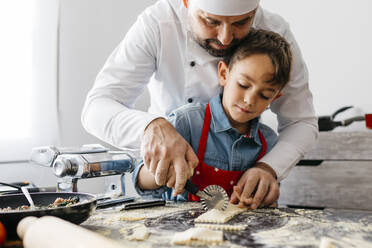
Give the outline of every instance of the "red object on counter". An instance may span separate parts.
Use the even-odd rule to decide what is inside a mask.
[[[4,226],[0,221],[0,247],[3,245],[6,239],[6,231]]]
[[[372,129],[372,114],[366,114],[365,116],[366,126],[367,128]]]

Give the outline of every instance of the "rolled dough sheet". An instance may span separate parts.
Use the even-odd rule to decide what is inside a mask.
[[[247,208],[240,208],[236,205],[229,203],[229,204],[226,209],[227,210],[221,211],[223,210],[212,209],[201,215],[194,220],[194,223],[225,223],[235,216],[247,210]]]
[[[223,241],[223,232],[221,231],[212,230],[205,228],[198,227],[194,227],[182,232],[175,233],[172,240],[172,244],[177,245],[202,245],[221,244]]]

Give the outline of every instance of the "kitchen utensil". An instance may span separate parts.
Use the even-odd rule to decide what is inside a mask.
[[[124,175],[125,172],[132,172],[135,165],[135,159],[128,153],[121,151],[109,151],[107,152],[80,154],[63,154],[58,156],[54,161],[52,167],[54,174],[58,177],[57,184],[58,191],[70,192],[69,191],[77,192],[77,181],[80,179],[116,175]],[[125,194],[125,188],[122,183],[122,193]]]
[[[348,109],[352,108],[354,106],[347,106],[339,109],[330,116],[322,116],[318,117],[318,121],[319,131],[330,131],[337,127],[342,126],[347,126],[356,121],[365,121],[366,123],[366,127],[370,129],[372,129],[372,114],[366,114],[363,116],[357,116],[340,121],[334,121],[334,119],[339,113],[343,112]]]
[[[30,205],[31,210],[34,210],[35,209],[35,205],[33,201],[31,196],[26,187],[22,186],[24,187],[21,187],[21,189],[23,193],[28,201]]]
[[[203,207],[205,210],[212,209],[225,210],[227,207],[229,200],[228,196],[225,190],[221,187],[217,185],[211,185],[207,186],[204,190],[200,191],[198,187],[190,180],[187,180],[185,187],[186,190],[192,194],[197,196],[201,198],[201,202]]]
[[[367,128],[372,129],[372,114],[366,114],[365,116],[366,126]]]
[[[53,165],[54,160],[60,155],[65,154],[80,154],[99,153],[106,152],[109,150],[106,148],[99,144],[86,144],[79,147],[63,147],[47,146],[37,147],[33,148],[31,152],[30,161],[37,164],[49,167]]]
[[[56,216],[76,224],[79,224],[86,220],[94,211],[96,207],[96,198],[94,195],[83,193],[71,193],[49,192],[42,192],[38,193],[30,193],[31,196],[36,206],[46,206],[54,202],[58,198],[67,198],[76,196],[79,197],[79,203],[69,206],[64,206],[53,208],[47,208],[31,210],[14,210],[8,211],[0,210],[0,220],[4,225],[11,239],[17,238],[16,235],[16,226],[21,219],[28,216],[34,216],[39,217],[47,215]],[[22,193],[18,194],[0,195],[0,209],[10,207],[13,209],[23,205],[28,205],[28,201]]]
[[[165,200],[146,200],[146,201],[131,203],[125,204],[125,205],[121,210],[121,211],[126,210],[134,209],[145,208],[157,206],[163,206],[167,203],[166,202]]]
[[[122,198],[112,199],[111,198],[102,200],[97,199],[97,209],[101,208],[105,208],[114,206],[120,204],[129,202],[133,202],[135,199],[135,197],[120,197]]]
[[[77,184],[78,180],[87,178],[107,176],[118,175],[122,175],[121,186],[123,195],[125,195],[125,190],[123,177],[126,172],[132,172],[136,161],[129,151],[111,151],[107,148],[99,144],[90,144],[77,147],[64,147],[46,146],[33,148],[31,153],[30,162],[44,166],[51,167],[54,173],[57,177],[57,192],[77,192],[78,190]]]
[[[23,185],[19,183],[8,183],[0,182],[0,185],[7,186],[15,189],[13,190],[11,190],[7,189],[3,191],[0,191],[0,195],[22,193],[21,187],[20,185],[24,186]],[[56,187],[29,187],[27,188],[28,192],[56,192]]]
[[[201,200],[203,208],[207,210],[209,209],[213,209],[224,210],[228,207],[229,200],[228,196],[225,190],[221,187],[217,185],[208,185],[204,190],[207,194],[212,195],[212,199],[211,200],[203,198]]]
[[[87,229],[52,216],[47,216],[40,218],[32,217],[28,217],[21,220],[17,228],[17,232],[20,238],[22,239],[23,247],[32,248],[75,248],[89,248],[93,247],[116,248],[120,248],[125,247],[120,242],[104,237],[102,234],[96,233]]]

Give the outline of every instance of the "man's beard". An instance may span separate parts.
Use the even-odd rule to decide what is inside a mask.
[[[234,50],[241,40],[240,39],[236,39],[234,38],[227,49],[217,49],[213,48],[210,44],[212,42],[217,44],[218,45],[223,46],[223,44],[217,39],[210,39],[202,40],[199,38],[194,34],[193,33],[193,37],[195,41],[211,55],[215,57],[225,57],[230,54],[231,54],[233,50]]]

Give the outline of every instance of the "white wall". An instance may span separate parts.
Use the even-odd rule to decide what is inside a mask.
[[[92,86],[96,76],[106,59],[114,48],[121,40],[140,12],[147,6],[151,4],[156,0],[139,0],[131,2],[124,0],[60,0],[60,24],[59,75],[58,98],[61,140],[59,146],[76,146],[82,144],[97,142],[103,143],[85,132],[80,123],[80,114],[87,92]],[[38,186],[56,186],[56,178],[50,169],[28,163],[6,164],[0,164],[0,168],[6,170],[6,173],[0,173],[0,181],[4,182],[29,181],[34,183]],[[119,183],[119,176],[81,180],[78,184],[79,190],[90,192],[100,192],[111,183]],[[129,194],[134,193],[127,183]],[[146,104],[139,101],[139,105],[145,106]]]
[[[95,77],[109,55],[118,44],[124,37],[126,32],[134,22],[142,10],[149,5],[155,2],[155,0],[139,0],[132,2],[120,0],[61,0],[60,40],[59,93],[60,120],[61,132],[61,146],[75,146],[81,144],[103,142],[89,135],[82,127],[80,120],[80,116],[84,101],[87,93],[94,83]],[[92,191],[98,191],[108,183],[118,183],[120,178],[116,176],[103,179],[97,179],[83,180],[91,182],[82,182],[83,189],[88,189]],[[128,188],[129,194],[133,194],[133,189]],[[126,180],[130,179],[128,175]],[[141,101],[137,104],[141,105]]]
[[[317,0],[307,1],[279,0],[261,0],[262,6],[270,11],[281,14],[289,23],[294,34],[302,50],[304,58],[308,66],[310,78],[310,87],[313,93],[315,109],[318,115],[327,115],[332,113],[337,109],[343,106],[352,105],[359,108],[344,114],[345,118],[352,114],[372,112],[371,94],[372,90],[372,79],[370,75],[372,52],[372,1],[368,0],[349,1],[345,0],[329,0],[325,1]],[[364,125],[357,125],[362,129]],[[338,130],[346,130],[344,127]]]
[[[60,47],[59,96],[61,135],[61,144],[66,146],[98,141],[88,134],[83,130],[80,120],[80,115],[87,92],[93,85],[96,75],[103,65],[108,56],[123,38],[128,29],[134,22],[141,11],[147,6],[156,1],[154,0],[138,0],[129,2],[125,0],[61,0]]]

